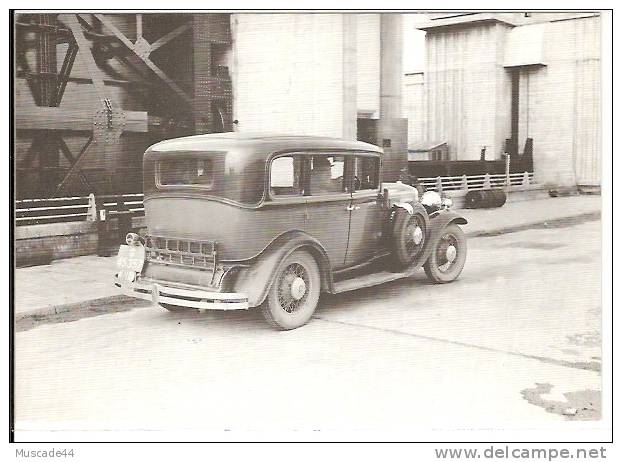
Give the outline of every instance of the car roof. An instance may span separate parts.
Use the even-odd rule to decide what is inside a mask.
[[[276,151],[304,149],[323,149],[354,150],[371,152],[382,154],[382,149],[377,146],[359,141],[317,136],[235,132],[205,134],[184,137],[162,141],[150,147],[148,151],[157,152],[202,151],[211,149],[224,151],[243,146],[247,148],[268,154]]]

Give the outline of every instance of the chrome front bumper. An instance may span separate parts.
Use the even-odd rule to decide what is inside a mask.
[[[207,291],[199,287],[182,284],[177,284],[148,279],[139,279],[133,282],[121,279],[115,274],[115,284],[125,295],[152,301],[156,304],[167,304],[195,309],[224,310],[237,310],[249,308],[247,295],[238,293],[226,293]]]

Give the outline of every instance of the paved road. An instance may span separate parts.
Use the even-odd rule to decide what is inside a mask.
[[[290,429],[310,430],[394,428],[454,428],[503,427],[504,423],[597,418],[600,404],[600,223],[596,221],[555,229],[536,229],[500,236],[471,239],[467,264],[460,280],[446,286],[430,285],[422,275],[376,288],[325,297],[311,324],[295,331],[279,332],[269,329],[258,312],[198,313],[171,314],[161,308],[145,307],[57,324],[46,324],[16,333],[16,419],[17,429],[185,429],[223,430]]]

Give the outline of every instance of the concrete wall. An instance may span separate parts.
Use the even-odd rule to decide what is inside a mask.
[[[232,14],[233,53],[235,63],[233,73],[234,97],[234,118],[239,121],[237,129],[241,131],[252,131],[331,136],[341,137],[344,133],[343,68],[343,16],[338,14]],[[356,121],[354,116],[352,123],[355,131]]]
[[[380,14],[358,14],[357,17],[357,66],[356,70],[357,84],[357,109],[371,114],[371,118],[378,118],[379,114],[380,82]]]
[[[380,109],[380,14],[240,14],[232,16],[233,53],[228,63],[232,71],[234,91],[234,119],[238,120],[237,131],[260,131],[355,138],[357,112],[362,112],[373,118],[378,118]]]
[[[601,157],[600,48],[600,17],[589,17],[548,23],[544,33],[544,55],[547,66],[522,70],[520,79],[521,91],[519,142],[522,147],[525,137],[534,138],[534,158],[536,178],[539,182],[563,185],[600,185]]]
[[[408,144],[409,148],[419,146],[426,142],[435,140],[427,140],[426,135],[427,115],[425,103],[424,80],[424,73],[420,72],[405,75],[404,82],[404,109],[405,115],[408,119]]]
[[[427,126],[424,137],[429,140],[447,141],[451,159],[478,160],[481,147],[487,146],[488,159],[499,158],[503,152],[505,138],[510,136],[510,78],[507,70],[502,67],[504,35],[509,25],[497,22],[469,24],[449,29],[427,30],[426,41],[425,95],[427,103]]]

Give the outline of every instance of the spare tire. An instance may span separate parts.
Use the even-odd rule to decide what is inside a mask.
[[[393,255],[396,262],[401,267],[407,267],[411,265],[424,249],[428,223],[426,211],[415,209],[411,215],[407,210],[397,207],[393,216],[392,245]]]

